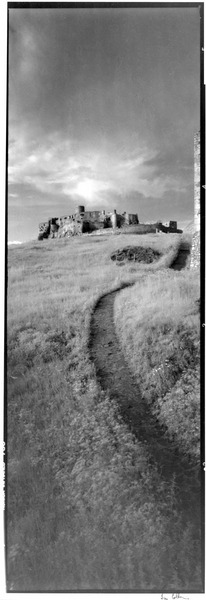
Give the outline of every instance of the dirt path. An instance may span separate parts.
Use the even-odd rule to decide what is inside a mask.
[[[172,264],[170,268],[174,269],[175,270],[180,270],[186,267],[187,259],[190,254],[190,249],[187,243],[182,243],[179,249],[179,252],[176,258]]]
[[[110,397],[115,399],[124,420],[140,442],[145,444],[151,458],[151,462],[157,465],[163,478],[170,484],[174,476],[176,481],[178,498],[183,510],[192,515],[199,513],[198,507],[200,502],[200,486],[195,476],[196,469],[193,469],[173,446],[166,433],[152,414],[149,408],[141,396],[140,390],[128,367],[117,339],[113,317],[114,298],[120,290],[116,290],[102,297],[97,304],[91,322],[90,355],[95,366],[97,377],[102,388],[108,392]],[[185,256],[176,260],[173,268],[179,269],[180,262],[185,263]]]

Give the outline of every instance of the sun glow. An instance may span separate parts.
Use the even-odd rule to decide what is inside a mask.
[[[78,183],[77,190],[76,190],[78,194],[90,200],[93,198],[94,191],[94,184],[92,180],[86,179],[82,182]]]

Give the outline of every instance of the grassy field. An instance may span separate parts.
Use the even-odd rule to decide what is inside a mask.
[[[171,439],[188,459],[199,464],[200,454],[200,380],[199,366],[200,362],[200,338],[199,299],[200,291],[199,272],[194,272],[192,278],[190,270],[186,269],[179,272],[167,271],[150,274],[131,288],[125,289],[116,297],[115,306],[115,321],[117,333],[131,370],[139,382],[143,396],[150,405],[152,411],[166,428]]]
[[[8,328],[7,333],[8,373],[7,468],[7,569],[8,591],[93,590],[144,590],[185,587],[200,589],[200,549],[190,525],[185,525],[177,511],[174,490],[166,488],[157,471],[151,468],[146,450],[130,433],[118,413],[117,407],[99,387],[88,354],[88,341],[91,312],[95,303],[100,295],[130,281],[138,283],[133,289],[120,292],[124,317],[130,314],[131,291],[141,291],[142,279],[168,282],[171,291],[170,281],[177,275],[167,275],[167,267],[177,252],[180,236],[173,235],[127,236],[114,235],[52,240],[27,244],[10,248],[8,258]],[[135,244],[153,248],[162,254],[160,260],[148,265],[133,263],[119,267],[111,261],[110,254],[119,248]],[[124,318],[118,315],[118,324],[121,342],[129,357],[135,336],[126,341]],[[188,290],[188,306],[192,303],[187,275],[180,276],[178,282],[185,280],[185,286]],[[188,307],[188,317],[195,323],[196,315],[190,316]],[[168,291],[168,307],[172,297]],[[176,326],[174,338],[179,340]],[[116,306],[116,318],[121,306]],[[161,418],[166,419],[162,409]],[[149,289],[146,298],[149,303]],[[176,442],[181,442],[181,434]]]

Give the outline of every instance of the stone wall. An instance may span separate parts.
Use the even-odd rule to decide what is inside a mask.
[[[156,233],[156,226],[155,224],[139,223],[138,225],[134,224],[133,227],[131,223],[131,231],[138,234],[155,233]]]
[[[156,223],[156,229],[158,233],[161,232],[168,234],[166,233],[176,233],[180,234],[183,233],[183,230],[177,228],[177,222],[175,221],[170,221],[170,222],[169,226],[165,225],[164,225],[161,223]]]
[[[39,224],[38,240],[39,239],[43,239],[44,237],[48,237],[49,233],[49,223],[47,222],[43,222]]]
[[[76,235],[81,235],[83,232],[83,224],[81,220],[76,220],[69,217],[68,218],[64,218],[64,222],[63,220],[59,225],[59,227],[58,232],[56,237],[68,237]]]
[[[194,230],[192,243],[191,256],[191,260],[190,267],[194,269],[200,268],[200,132],[197,132],[194,137]]]
[[[200,267],[200,232],[196,231],[193,235],[192,242],[191,257],[190,268],[195,269],[199,269]]]
[[[194,139],[194,232],[196,232],[200,231],[200,132],[199,132],[195,134]]]

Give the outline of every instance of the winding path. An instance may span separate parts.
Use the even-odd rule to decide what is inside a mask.
[[[171,268],[175,270],[180,270],[184,268],[185,268],[188,256],[190,255],[190,251],[189,247],[187,243],[182,242],[182,243],[180,246],[179,251],[177,256],[173,262],[170,267]]]
[[[124,420],[140,442],[146,445],[146,448],[150,455],[151,463],[156,464],[163,478],[169,485],[175,477],[176,487],[176,495],[182,509],[194,519],[194,514],[199,515],[198,505],[200,508],[200,485],[195,475],[196,471],[176,449],[157,420],[152,414],[147,404],[143,401],[139,387],[136,381],[132,376],[120,347],[116,333],[113,318],[114,299],[120,288],[101,297],[96,306],[91,320],[90,355],[95,366],[97,378],[102,388],[109,392],[109,397],[115,399]],[[178,256],[171,267],[178,270],[184,267],[189,251],[181,247]]]

